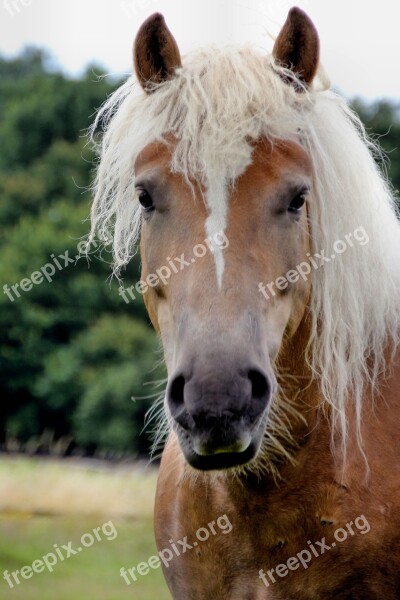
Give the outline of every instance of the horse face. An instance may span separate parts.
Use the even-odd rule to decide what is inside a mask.
[[[144,207],[141,244],[142,280],[147,282],[144,297],[151,320],[162,337],[168,371],[167,406],[185,457],[192,466],[201,469],[220,469],[247,463],[259,450],[267,422],[270,403],[276,387],[273,364],[279,353],[284,336],[292,336],[302,319],[310,290],[309,277],[302,277],[300,265],[306,261],[309,244],[307,220],[307,204],[309,200],[310,168],[308,156],[298,143],[288,142],[271,145],[265,140],[260,140],[253,148],[252,163],[228,190],[226,229],[207,237],[205,227],[209,214],[200,186],[195,186],[195,193],[182,177],[170,171],[171,148],[159,143],[148,146],[140,155],[135,166],[138,193]]]
[[[145,302],[153,324],[161,334],[169,376],[166,405],[183,452],[190,465],[203,470],[228,468],[247,463],[258,454],[267,424],[269,408],[276,386],[273,364],[279,354],[284,338],[293,335],[303,317],[310,289],[308,277],[300,277],[298,268],[306,259],[309,246],[306,205],[309,197],[311,167],[308,156],[296,140],[269,143],[265,138],[252,143],[251,152],[238,152],[238,162],[227,177],[214,165],[205,165],[213,174],[207,185],[188,181],[170,168],[174,141],[151,143],[138,156],[135,167],[137,193],[143,208],[143,222],[141,243]],[[174,71],[182,66],[179,50],[161,15],[156,14],[144,23],[137,36],[134,48],[134,59],[137,76],[146,94],[157,93],[158,84],[174,77]],[[292,10],[273,48],[277,62],[294,69],[296,85],[311,83],[317,69],[319,48],[317,32],[307,16],[297,8]]]

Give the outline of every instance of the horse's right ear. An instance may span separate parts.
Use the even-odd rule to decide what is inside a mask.
[[[146,92],[151,92],[154,85],[158,84],[171,78],[178,67],[182,66],[180,52],[177,44],[166,24],[163,15],[155,13],[146,20],[139,30],[134,43],[133,54],[135,71],[141,85]]]

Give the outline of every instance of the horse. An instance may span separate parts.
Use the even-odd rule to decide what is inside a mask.
[[[183,56],[161,13],[152,15],[141,27],[133,44],[134,73],[106,102],[97,115],[93,131],[102,130],[94,192],[91,233],[112,244],[115,273],[128,263],[140,243],[142,275],[140,286],[151,322],[161,337],[168,375],[164,415],[168,438],[162,456],[155,503],[155,535],[165,579],[174,600],[296,600],[339,599],[400,599],[400,349],[400,229],[395,195],[377,158],[383,156],[345,100],[332,91],[319,61],[320,41],[313,22],[301,9],[293,7],[269,54],[251,45],[202,48]]]

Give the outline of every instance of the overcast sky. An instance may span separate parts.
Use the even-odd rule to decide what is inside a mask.
[[[131,49],[134,36],[142,21],[151,13],[157,11],[163,12],[183,52],[208,43],[216,44],[253,42],[270,50],[272,43],[267,32],[276,35],[285,19],[288,9],[296,2],[285,0],[0,0],[0,53],[8,55],[16,54],[25,44],[34,44],[50,49],[62,68],[70,74],[79,74],[87,63],[94,61],[105,66],[105,71],[121,75],[131,70]],[[306,10],[313,20],[320,34],[322,61],[332,82],[347,96],[362,95],[370,98],[388,96],[400,99],[400,2],[396,0],[298,0],[296,4]]]

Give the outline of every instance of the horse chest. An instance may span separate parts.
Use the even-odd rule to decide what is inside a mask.
[[[299,493],[295,489],[272,493],[266,503],[259,502],[236,514],[237,523],[236,542],[232,537],[232,545],[239,549],[234,559],[248,565],[248,573],[256,571],[257,582],[252,578],[253,597],[268,600],[320,600],[347,599],[379,600],[383,598],[398,600],[400,596],[400,523],[395,503],[384,503],[373,494],[369,496],[333,483],[309,483],[306,492]],[[236,581],[237,586],[241,586],[240,577]],[[240,549],[244,550],[242,558]]]
[[[226,513],[232,526],[232,530],[225,534],[217,530],[216,534],[171,565],[166,574],[174,594],[174,600],[213,600],[217,597],[223,600],[356,600],[378,600],[383,599],[396,600],[400,599],[400,579],[399,575],[400,551],[399,540],[393,532],[399,531],[399,523],[395,524],[391,534],[381,505],[373,507],[366,501],[359,503],[359,498],[340,486],[331,484],[310,487],[307,495],[276,491],[266,499],[239,503],[227,494],[217,494],[218,498],[193,497],[185,503],[185,515],[179,519],[184,526],[181,531],[193,529],[192,514],[217,517]]]
[[[175,563],[166,577],[171,579],[174,600],[213,600],[217,598],[223,600],[332,600],[336,599],[367,600],[398,600],[400,596],[400,581],[398,573],[398,557],[386,556],[383,547],[379,550],[366,539],[361,545],[352,536],[338,543],[328,532],[317,540],[300,526],[298,535],[285,543],[281,539],[275,548],[271,548],[268,533],[261,527],[258,535],[248,536],[238,526],[236,532],[231,532],[232,537],[221,540],[215,539],[204,545],[194,554],[186,556],[179,565]],[[313,544],[304,543],[305,538]],[[267,541],[263,541],[264,534]]]

